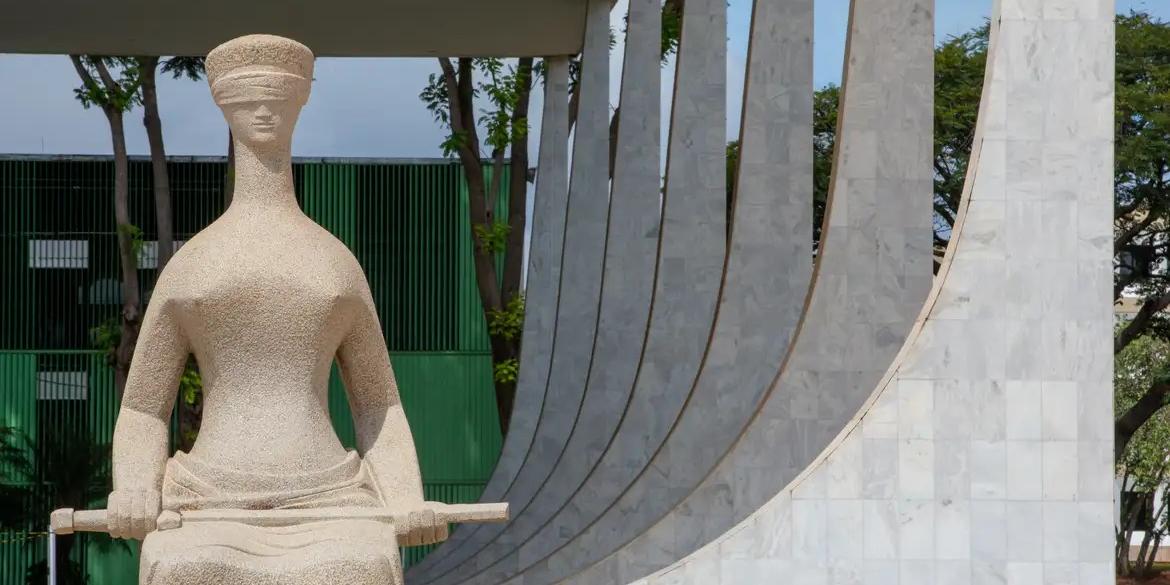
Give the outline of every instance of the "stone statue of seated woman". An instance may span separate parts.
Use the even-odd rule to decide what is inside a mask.
[[[113,489],[108,502],[108,531],[116,537],[142,539],[140,581],[144,584],[402,584],[395,527],[368,520],[324,520],[284,526],[267,526],[226,521],[189,523],[175,530],[153,530],[161,511],[378,508],[400,510],[410,518],[406,544],[428,544],[446,539],[447,526],[425,510],[418,463],[372,298],[361,267],[346,246],[302,213],[295,199],[290,153],[294,124],[310,93],[314,56],[305,45],[278,36],[252,35],[226,42],[207,55],[206,67],[213,98],[223,112],[235,140],[236,174],[232,204],[220,218],[190,240],[174,257],[159,278],[143,322],[114,435]],[[168,457],[168,424],[179,378],[191,353],[196,357],[203,379],[204,399],[201,430],[190,452]],[[335,358],[342,373],[356,427],[357,452],[346,451],[333,431],[327,401],[328,378]]]

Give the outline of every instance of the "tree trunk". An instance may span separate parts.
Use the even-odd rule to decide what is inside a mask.
[[[496,272],[495,255],[478,236],[478,232],[492,229],[492,214],[488,207],[487,185],[480,155],[479,140],[475,127],[472,59],[460,57],[457,71],[448,58],[440,58],[450,111],[449,117],[453,133],[463,137],[457,152],[466,177],[469,201],[469,214],[477,288],[486,320],[490,321],[492,314],[504,310],[500,284]],[[515,383],[502,381],[493,375],[501,434],[507,436],[515,393]],[[515,344],[499,335],[490,335],[493,366],[517,359],[518,355]]]
[[[529,154],[528,149],[528,137],[526,132],[523,136],[515,137],[511,144],[511,152],[509,186],[508,219],[510,230],[506,241],[502,287],[504,305],[521,292],[521,282],[524,260],[523,254],[527,207]],[[528,127],[528,116],[532,83],[533,58],[521,58],[517,67],[517,100],[513,113],[514,127],[523,128]],[[515,343],[517,354],[519,353],[519,343]]]
[[[149,144],[152,168],[153,188],[157,220],[157,269],[160,274],[174,253],[173,210],[161,121],[158,110],[156,73],[159,57],[141,57],[137,59],[141,81],[144,112],[143,120]]]
[[[130,220],[128,182],[128,158],[125,141],[122,112],[112,107],[105,107],[105,112],[110,126],[115,166],[114,197],[120,265],[122,278],[121,291],[122,295],[121,332],[119,343],[115,351],[115,387],[120,400],[124,390],[139,332],[141,319],[137,262],[134,237],[137,230]]]
[[[1129,545],[1136,523],[1135,499],[1131,499],[1129,506],[1119,506],[1120,515],[1116,532],[1115,553],[1115,564],[1119,573],[1124,576],[1129,575]],[[1129,481],[1129,472],[1127,468],[1122,475],[1120,492],[1123,494],[1131,489]]]

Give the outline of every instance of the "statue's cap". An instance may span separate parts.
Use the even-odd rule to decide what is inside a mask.
[[[301,43],[287,38],[271,35],[256,34],[235,38],[218,46],[207,54],[205,66],[209,84],[213,86],[221,79],[234,73],[257,72],[267,71],[287,75],[293,75],[308,80],[312,79],[314,56],[310,49]]]

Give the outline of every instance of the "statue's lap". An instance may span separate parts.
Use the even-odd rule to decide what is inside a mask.
[[[397,539],[393,526],[373,521],[344,520],[311,523],[282,527],[260,527],[230,522],[192,522],[178,529],[158,531],[149,534],[142,545],[140,575],[141,583],[149,585],[187,585],[215,583],[230,585],[283,585],[402,584],[402,573],[398,556]]]
[[[183,524],[180,528],[151,532],[142,544],[140,578],[143,585],[201,585],[213,583],[228,585],[273,585],[402,584],[402,575],[394,526],[370,520],[330,520],[275,527],[264,527],[234,522],[197,521]],[[168,463],[162,489],[163,508],[175,511],[221,509],[323,509],[339,507],[381,507],[381,503],[370,482],[368,471],[359,457],[351,452],[333,468],[311,472],[270,475],[228,470],[179,451]]]

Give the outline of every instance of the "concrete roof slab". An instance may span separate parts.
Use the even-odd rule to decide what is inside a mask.
[[[193,3],[170,0],[29,0],[6,3],[4,18],[0,18],[0,53],[81,53],[115,55],[202,55],[220,43],[243,34],[268,33],[294,38],[310,47],[317,56],[545,56],[577,53],[582,45],[586,0],[339,0],[335,1],[209,0]]]

